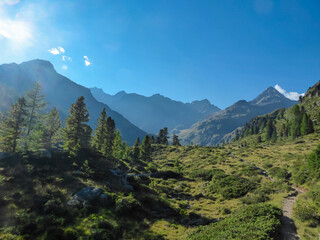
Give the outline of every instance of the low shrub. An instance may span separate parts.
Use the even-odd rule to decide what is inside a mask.
[[[224,219],[219,222],[211,224],[207,226],[203,226],[198,228],[187,237],[187,240],[218,240],[222,239],[227,240],[235,239],[258,240],[263,240],[280,239],[280,233],[281,223],[280,219],[282,215],[282,211],[274,206],[267,204],[255,204],[247,206],[236,212],[229,217]]]

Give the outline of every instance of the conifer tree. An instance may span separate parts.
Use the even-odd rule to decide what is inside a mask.
[[[272,119],[269,119],[266,126],[265,131],[265,140],[267,140],[267,141],[272,139],[272,137],[274,138],[275,127],[274,127]]]
[[[290,135],[293,139],[294,138],[301,135],[300,128],[300,126],[302,118],[300,109],[298,105],[294,105],[291,110],[291,118],[289,122],[290,130]]]
[[[150,161],[151,159],[152,148],[150,142],[149,136],[147,135],[146,135],[142,143],[141,148],[141,160],[146,161]]]
[[[26,108],[27,112],[26,123],[26,136],[30,136],[29,135],[33,127],[40,119],[43,115],[41,114],[43,110],[46,106],[47,105],[44,99],[44,95],[42,95],[42,88],[40,84],[41,83],[35,82],[33,87],[30,91],[26,93]]]
[[[123,141],[119,130],[118,129],[115,133],[114,142],[113,140],[112,154],[114,158],[119,159],[124,159],[126,154],[126,145]]]
[[[304,113],[302,118],[301,127],[301,135],[304,135],[314,132],[313,124],[312,121],[309,116],[305,113]]]
[[[178,136],[174,134],[173,136],[172,145],[175,146],[181,146],[181,144],[180,144]]]
[[[74,155],[77,154],[80,149],[89,147],[89,143],[91,135],[91,130],[90,126],[85,123],[89,121],[89,114],[86,105],[84,101],[85,100],[83,96],[80,96],[76,102],[76,103],[72,104],[69,111],[70,113],[69,117],[66,120],[66,125],[64,131],[64,148]]]
[[[235,139],[236,141],[239,140],[239,133],[238,129],[236,129],[235,134]]]
[[[168,145],[168,128],[166,127],[162,128],[164,129],[160,129],[160,130],[157,137],[156,143],[166,145]]]
[[[50,112],[45,118],[44,123],[43,142],[43,147],[47,149],[52,148],[61,141],[62,126],[62,122],[61,122],[59,113],[56,108],[53,108]]]
[[[96,126],[96,130],[94,131],[94,135],[92,138],[92,142],[91,144],[94,150],[98,152],[103,153],[102,150],[107,137],[107,120],[106,109],[104,108],[101,113],[99,120],[98,118],[98,123]]]
[[[106,121],[106,135],[102,149],[103,155],[107,157],[112,156],[112,149],[115,136],[116,131],[115,127],[115,123],[114,120],[110,117],[108,117]]]
[[[140,137],[138,137],[135,142],[133,148],[132,157],[134,161],[135,161],[139,159],[140,152],[140,148],[141,142],[139,138]]]
[[[26,114],[26,103],[25,98],[21,97],[23,98],[19,98],[17,102],[13,105],[12,105],[8,111],[6,116],[4,115],[2,116],[0,128],[0,147],[1,151],[6,152],[13,153],[17,151],[18,142],[21,136],[22,132],[22,128],[25,122]]]

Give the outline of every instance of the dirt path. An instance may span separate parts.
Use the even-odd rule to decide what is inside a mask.
[[[306,189],[293,185],[291,186],[295,191],[295,192],[287,197],[288,198],[285,198],[282,210],[283,212],[283,216],[281,217],[281,221],[282,225],[281,232],[282,240],[298,240],[301,238],[300,237],[297,233],[296,227],[294,222],[292,219],[293,209],[296,199],[298,195],[307,191]],[[273,178],[269,176],[265,170],[260,168],[256,165],[254,164],[256,168],[260,171],[260,175],[261,175],[273,182]],[[235,154],[231,152],[231,155],[238,160],[243,163],[246,162],[250,163],[249,162],[236,156]]]
[[[306,190],[302,188],[300,188],[292,184],[292,188],[295,189],[295,193],[292,194],[287,197],[284,201],[283,208],[282,207],[283,213],[283,215],[281,219],[282,225],[281,233],[282,235],[282,239],[285,240],[296,240],[300,239],[299,235],[297,235],[296,227],[294,222],[291,217],[292,217],[293,210],[294,204],[298,195],[299,194],[305,192],[306,192]]]

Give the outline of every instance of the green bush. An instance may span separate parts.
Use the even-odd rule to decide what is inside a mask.
[[[279,178],[277,179],[285,180],[290,178],[290,174],[286,169],[278,167],[274,167],[269,170],[269,174],[274,178]]]
[[[246,178],[243,178],[239,176],[235,175],[227,175],[222,172],[222,173],[217,174],[213,177],[211,182],[209,186],[209,191],[214,192],[221,194],[225,199],[229,199],[241,197],[245,195],[250,191],[256,188],[256,183],[253,182]]]
[[[264,240],[279,239],[281,224],[280,219],[282,215],[282,211],[279,209],[269,204],[256,204],[247,206],[236,212],[229,217],[220,221],[221,222],[214,223],[207,226],[203,226],[198,228],[187,237],[187,240],[220,240],[222,239],[227,240],[236,239],[240,240],[244,239],[249,240]]]
[[[319,220],[319,215],[316,207],[309,203],[304,203],[302,204],[300,203],[295,206],[294,211],[295,215],[299,220],[303,222],[310,221]]]

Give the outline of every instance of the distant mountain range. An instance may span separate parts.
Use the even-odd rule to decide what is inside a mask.
[[[181,140],[182,144],[189,144],[191,143],[201,145],[216,145],[220,143],[225,139],[228,139],[229,135],[237,128],[242,126],[247,122],[254,117],[268,113],[280,108],[288,108],[299,102],[288,99],[271,86],[257,97],[251,101],[248,102],[244,100],[239,101],[227,108],[223,110],[213,114],[205,119],[194,124],[190,128],[182,130],[178,133]]]
[[[50,62],[42,60],[34,60],[18,64],[13,63],[0,65],[0,111],[5,112],[13,102],[21,95],[31,89],[34,81],[38,81],[42,85],[44,94],[49,105],[58,109],[61,115],[63,121],[69,113],[70,105],[76,101],[79,96],[84,96],[90,115],[90,120],[89,124],[94,128],[97,120],[103,108],[107,109],[107,115],[113,118],[122,135],[124,140],[132,145],[137,137],[144,138],[146,133],[157,134],[160,129],[164,127],[168,127],[170,132],[178,134],[182,144],[188,144],[192,143],[202,145],[216,145],[227,139],[232,139],[232,131],[243,125],[256,116],[266,114],[280,108],[287,108],[297,103],[296,101],[289,100],[275,89],[271,87],[267,89],[257,97],[251,101],[240,100],[226,109],[222,110],[211,104],[208,100],[194,101],[190,103],[185,103],[173,100],[158,94],[148,97],[133,93],[120,92],[114,95],[106,94],[102,89],[96,88],[89,89],[77,84],[69,79],[57,73]]]
[[[106,104],[116,111],[120,113],[135,125],[147,132],[156,134],[164,127],[168,127],[170,132],[177,132],[177,130],[188,128],[193,124],[216,112],[220,111],[220,109],[212,104],[206,99],[199,101],[194,101],[190,103],[185,103],[178,101],[176,101],[158,94],[148,97],[133,93],[128,93],[121,91],[114,95],[106,94],[102,89],[96,88],[92,88],[91,91],[93,95],[97,100]]]
[[[146,134],[146,133],[134,125],[120,114],[117,112],[112,110],[106,105],[96,100],[92,95],[89,89],[77,84],[69,79],[57,73],[50,62],[42,60],[34,60],[18,64],[15,63],[0,65],[0,111],[5,112],[13,102],[21,95],[32,88],[34,81],[38,81],[42,86],[45,98],[49,105],[57,108],[61,115],[62,121],[69,114],[68,110],[73,102],[74,104],[79,96],[84,96],[90,115],[90,120],[89,124],[94,128],[97,120],[98,119],[103,108],[106,108],[107,115],[112,117],[115,120],[116,126],[121,132],[123,139],[132,145],[138,136],[142,140]]]

